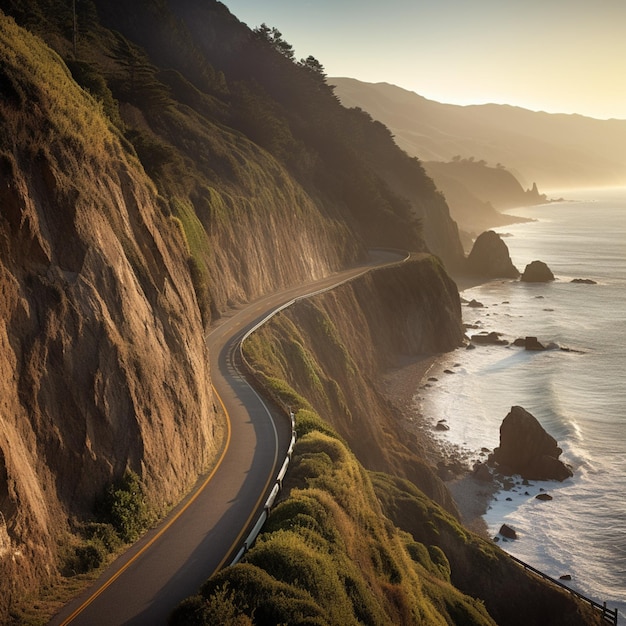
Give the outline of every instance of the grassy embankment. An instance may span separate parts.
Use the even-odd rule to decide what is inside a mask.
[[[360,376],[360,356],[353,355],[337,323],[321,307],[303,303],[303,310],[314,317],[317,332],[314,347],[293,322],[290,310],[277,315],[245,343],[245,354],[264,393],[278,405],[295,411],[298,437],[282,495],[256,543],[237,566],[224,569],[205,583],[199,594],[183,603],[172,617],[172,624],[402,624],[507,624],[513,626],[544,623],[579,626],[600,623],[597,615],[562,591],[526,574],[498,547],[462,527],[458,520],[406,479],[388,473],[367,471],[344,440],[329,423],[336,412],[358,423],[359,418],[337,380]],[[337,379],[330,376],[320,357],[320,341]],[[325,420],[313,407],[322,407]],[[307,399],[295,389],[306,389]],[[360,351],[372,348],[361,344]]]
[[[434,545],[425,545],[397,527],[385,516],[380,502],[381,490],[389,492],[391,486],[400,494],[403,485],[394,485],[391,477],[367,472],[336,433],[311,410],[299,407],[296,413],[297,443],[285,486],[288,496],[276,507],[259,539],[240,564],[222,571],[205,584],[200,595],[187,601],[176,612],[173,623],[234,624],[258,623],[321,624],[447,624],[452,623],[493,624],[481,602],[463,594],[450,584],[450,565],[444,553]],[[435,534],[437,525],[445,525],[461,538],[466,534],[450,516],[417,492],[411,495],[421,505],[424,524],[431,525]],[[283,388],[289,401],[304,408],[308,403]],[[275,391],[283,386],[275,383]]]
[[[295,411],[298,439],[284,487],[283,500],[277,505],[259,539],[240,564],[222,571],[206,583],[199,596],[189,599],[176,612],[172,623],[210,623],[369,624],[493,624],[482,602],[464,594],[451,584],[449,561],[435,540],[442,532],[464,545],[475,540],[456,520],[409,483],[385,474],[368,472],[337,433],[286,380],[286,369],[297,372],[297,378],[327,410],[350,411],[339,385],[325,374],[290,319],[280,314],[270,323],[293,337],[289,345],[277,342],[265,333],[256,333],[246,344],[246,355],[266,393],[283,406],[290,406]],[[337,366],[349,376],[357,376],[355,364],[332,321],[317,308],[314,313]],[[407,500],[412,504],[411,514],[424,531],[425,542],[404,531],[391,520],[392,515],[406,509]],[[495,550],[485,543],[479,547],[486,561],[495,557]]]

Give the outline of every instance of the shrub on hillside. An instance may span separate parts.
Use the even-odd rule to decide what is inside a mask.
[[[128,470],[120,480],[107,489],[98,507],[99,516],[103,522],[111,524],[124,542],[134,542],[150,524],[153,516],[147,504],[140,480],[136,473]]]

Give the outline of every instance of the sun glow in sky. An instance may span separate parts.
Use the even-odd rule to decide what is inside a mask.
[[[367,82],[387,82],[440,102],[455,104],[503,103],[555,113],[576,113],[602,119],[611,118],[626,119],[626,0],[377,0],[222,0],[232,13],[252,29],[264,23],[279,30],[286,41],[293,45],[297,60],[312,55],[323,65],[328,76],[352,77]]]

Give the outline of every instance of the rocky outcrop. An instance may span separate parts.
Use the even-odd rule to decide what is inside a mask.
[[[514,340],[513,345],[517,347],[523,347],[529,351],[542,351],[548,349],[534,336],[528,336],[524,338],[518,338]]]
[[[523,338],[518,338],[514,340],[512,345],[519,347],[524,347],[528,351],[533,351],[556,350],[560,349],[566,351],[571,351],[566,348],[560,348],[560,346],[554,342],[550,342],[546,344],[541,343],[536,336],[528,336]]]
[[[517,532],[511,527],[505,524],[503,524],[500,529],[499,532],[500,535],[505,538],[514,540],[517,539]]]
[[[474,299],[473,299],[467,303],[467,306],[470,308],[483,308],[484,306],[484,304]]]
[[[500,428],[500,444],[490,457],[490,463],[496,466],[500,472],[508,475],[517,474],[528,480],[557,480],[561,481],[573,475],[572,470],[558,458],[562,452],[554,438],[546,432],[534,416],[523,408],[519,406],[513,406],[510,412],[504,419]]]
[[[498,234],[493,231],[485,231],[477,238],[467,259],[467,271],[471,274],[492,278],[519,278],[519,272],[512,263],[507,246]]]
[[[539,493],[539,494],[535,496],[535,499],[542,501],[550,501],[554,498],[553,497],[547,493]]]
[[[471,336],[471,341],[476,344],[487,345],[507,345],[508,341],[501,338],[501,333],[493,331],[491,332],[486,332],[475,334]]]
[[[524,282],[549,282],[555,280],[555,278],[552,272],[549,268],[546,263],[536,260],[526,266],[520,280]]]

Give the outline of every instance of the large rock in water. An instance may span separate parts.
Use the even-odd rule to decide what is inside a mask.
[[[467,259],[467,268],[470,273],[482,276],[496,278],[518,278],[520,274],[511,261],[508,249],[506,245],[499,235],[493,231],[485,231],[477,238]]]
[[[546,263],[536,260],[527,265],[521,278],[521,281],[526,282],[549,282],[555,280],[555,278],[552,272],[549,268]]]
[[[504,419],[500,428],[500,446],[494,450],[491,461],[498,465],[498,469],[505,474],[518,474],[529,480],[557,480],[561,481],[573,475],[572,470],[558,458],[562,452],[554,438],[548,434],[533,415],[520,406],[513,406],[510,412]]]

